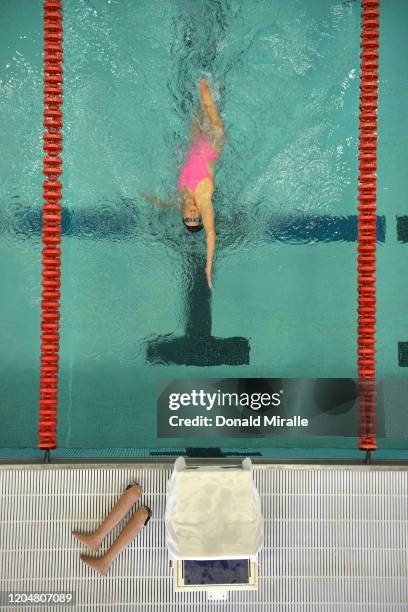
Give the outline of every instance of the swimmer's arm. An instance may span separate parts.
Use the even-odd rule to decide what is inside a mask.
[[[212,264],[215,251],[215,229],[207,230],[207,259],[205,271],[207,278],[208,284],[210,289],[212,289]]]
[[[165,207],[177,209],[180,209],[180,205],[175,202],[171,201],[165,201],[158,198],[150,194],[146,194],[142,192],[139,192],[139,195],[145,199],[153,204],[158,205]]]
[[[200,96],[200,100],[202,109],[207,115],[210,122],[213,127],[220,129],[224,134],[224,124],[216,105],[213,100],[211,92],[206,81],[204,80],[199,80]]]
[[[223,148],[227,139],[226,136],[224,124],[217,108],[212,98],[211,92],[205,80],[201,80],[199,83],[200,91],[201,113],[207,116],[211,126],[208,135],[210,138],[210,142],[217,152],[221,155],[223,154]]]
[[[212,289],[212,266],[215,249],[216,236],[215,232],[214,213],[211,198],[196,198],[196,200],[202,219],[206,233],[207,251],[207,256],[205,272],[207,277],[209,288]]]

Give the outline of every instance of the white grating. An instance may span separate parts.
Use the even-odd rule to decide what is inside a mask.
[[[165,465],[73,466],[0,466],[0,591],[76,591],[76,603],[72,610],[134,610],[142,612],[279,611],[389,611],[408,610],[408,471],[400,469],[306,466],[254,466],[254,475],[261,497],[265,523],[265,547],[259,557],[259,590],[230,592],[227,601],[207,601],[206,593],[174,593],[164,540],[165,485],[171,470]],[[86,549],[70,537],[73,529],[92,530],[107,514],[128,483],[133,481],[140,482],[146,491],[141,501],[153,509],[153,517],[134,543],[116,559],[107,577],[99,576],[79,561],[79,554]],[[1,610],[61,610],[61,607],[0,606]],[[106,538],[103,549],[108,548],[123,524]]]

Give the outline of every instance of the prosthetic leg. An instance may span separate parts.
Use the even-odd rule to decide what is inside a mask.
[[[101,574],[106,575],[112,562],[118,555],[139,533],[144,525],[147,523],[151,516],[151,511],[148,507],[144,506],[135,512],[118,537],[107,552],[102,557],[93,557],[85,555],[81,555],[80,559],[85,563]]]
[[[111,529],[116,526],[129,511],[132,506],[139,500],[142,494],[143,490],[141,486],[137,484],[131,484],[126,489],[102,524],[98,528],[93,534],[84,534],[77,532],[72,533],[73,536],[93,550],[97,550],[104,538]]]

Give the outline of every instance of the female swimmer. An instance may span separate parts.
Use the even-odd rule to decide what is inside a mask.
[[[212,97],[211,92],[205,80],[199,80],[200,100],[200,110],[191,127],[191,140],[185,163],[182,165],[178,181],[179,204],[175,206],[181,210],[183,223],[187,230],[197,232],[204,228],[206,233],[207,253],[205,272],[210,289],[212,289],[212,265],[215,249],[215,236],[214,213],[212,202],[212,197],[214,190],[215,161],[221,158],[225,141],[224,125]],[[163,201],[151,195],[140,193],[143,197],[154,204],[165,206],[174,207],[174,203]]]

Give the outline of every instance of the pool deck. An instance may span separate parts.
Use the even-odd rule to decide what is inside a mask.
[[[165,545],[164,518],[166,485],[172,466],[167,463],[133,464],[0,465],[0,591],[27,592],[75,591],[74,610],[126,610],[167,612],[229,610],[244,612],[294,610],[394,611],[408,609],[408,471],[407,467],[295,465],[254,465],[254,478],[260,494],[265,524],[265,545],[259,556],[259,590],[229,592],[227,602],[209,602],[207,592],[177,593],[173,592],[172,573]],[[136,540],[115,560],[107,577],[99,576],[81,562],[78,555],[86,549],[71,537],[72,529],[93,530],[107,514],[128,483],[135,480],[143,485],[145,492],[140,503],[149,505],[153,511],[152,519]],[[9,606],[2,604],[0,609],[59,610],[62,606]],[[104,541],[102,550],[108,548],[123,526],[123,521]],[[190,459],[189,465],[198,463]]]

